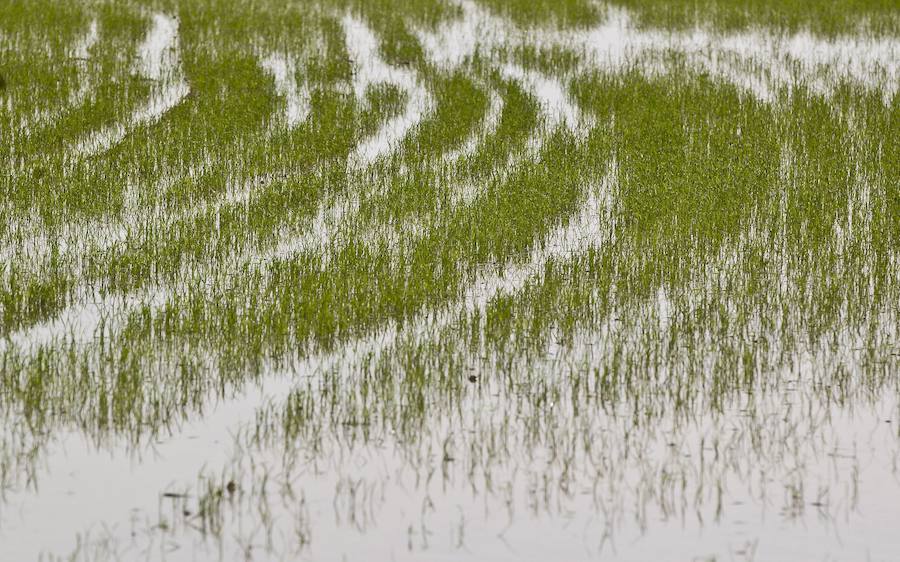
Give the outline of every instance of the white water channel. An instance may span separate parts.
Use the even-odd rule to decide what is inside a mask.
[[[72,151],[79,156],[89,156],[105,152],[122,141],[130,131],[138,127],[156,122],[166,113],[182,102],[191,91],[181,68],[178,40],[178,20],[161,13],[155,13],[152,18],[152,26],[145,40],[138,49],[138,60],[134,69],[137,74],[152,82],[150,98],[145,104],[135,110],[124,123],[117,123],[90,135],[75,145]]]

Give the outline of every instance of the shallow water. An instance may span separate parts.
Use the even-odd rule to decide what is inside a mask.
[[[94,133],[73,147],[73,153],[82,156],[91,156],[108,150],[123,140],[130,129],[153,123],[184,100],[190,92],[190,87],[184,78],[180,65],[178,50],[178,22],[171,17],[161,13],[155,13],[152,18],[153,24],[143,44],[139,46],[135,71],[156,86],[145,105],[135,110],[126,123],[117,123],[101,131]]]
[[[3,234],[0,436],[0,560],[72,555],[74,560],[323,559],[893,560],[900,554],[895,522],[900,518],[900,285],[899,248],[890,237],[896,180],[875,124],[895,106],[900,78],[900,39],[849,34],[832,38],[760,28],[733,33],[700,26],[690,31],[641,28],[626,10],[610,7],[597,27],[573,30],[522,28],[474,2],[461,1],[458,19],[408,25],[425,63],[393,64],[381,24],[362,13],[324,12],[340,47],[334,69],[288,46],[298,22],[288,19],[277,41],[248,36],[248,48],[277,108],[259,132],[270,169],[206,159],[182,163],[185,173],[123,186],[125,206],[114,218],[78,217],[54,231],[13,203],[4,212],[17,222]],[[61,159],[95,158],[99,165],[144,165],[135,157],[104,154],[120,142],[142,143],[196,87],[181,60],[191,42],[212,40],[173,14],[153,14],[133,70],[153,83],[147,106],[70,146]],[[437,117],[434,74],[466,73],[487,102],[469,130],[425,160],[409,140]],[[351,130],[365,119],[370,88],[388,84],[403,94],[398,115],[376,118],[370,135],[342,137],[339,126],[319,139],[352,145],[292,167],[319,148],[303,144],[330,118]],[[641,121],[620,101],[606,113],[591,91],[606,86],[614,97],[655,96],[650,85],[664,84],[669,97],[683,96],[692,80],[704,84],[681,100],[680,118],[668,130],[663,100]],[[707,201],[690,191],[693,181],[740,219],[720,231],[677,230],[678,220],[702,223],[662,189],[673,184],[704,213]],[[179,180],[198,189],[176,212],[140,208],[141,190],[167,194]],[[146,278],[131,278],[125,244],[137,240],[160,245]],[[736,95],[739,118],[729,120],[728,108],[692,108],[689,98],[706,89]],[[747,168],[761,194],[736,212],[725,204]],[[680,162],[704,153],[722,151],[721,181]],[[73,281],[70,288],[14,292],[20,279],[43,281],[44,270]],[[102,57],[102,27],[95,22],[75,53]],[[647,129],[672,139],[673,152],[633,144]],[[14,300],[45,303],[33,318],[9,321]],[[818,146],[810,122],[838,123],[842,130]],[[515,127],[531,118],[514,104],[517,90],[536,108],[532,123],[517,137]],[[759,140],[775,139],[763,165],[754,160]],[[724,128],[739,158],[715,144]],[[205,245],[173,247],[199,230]],[[247,237],[232,237],[225,224],[247,224]],[[317,181],[325,188],[289,199]],[[500,234],[466,231],[488,223]],[[756,132],[760,112],[773,130]],[[107,273],[103,262],[126,264]],[[203,179],[218,168],[225,179]],[[487,174],[476,166],[492,156]]]

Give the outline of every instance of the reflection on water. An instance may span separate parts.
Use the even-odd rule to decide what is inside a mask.
[[[64,304],[14,330],[3,324],[0,453],[0,559],[17,560],[74,553],[74,559],[341,559],[892,560],[900,553],[896,527],[900,503],[900,285],[889,151],[880,132],[900,84],[900,41],[849,35],[831,39],[759,29],[729,34],[706,28],[684,32],[640,29],[618,8],[590,31],[523,29],[466,0],[458,17],[433,27],[411,25],[424,62],[390,63],[379,31],[359,14],[330,14],[322,20],[338,34],[346,80],[329,92],[311,77],[329,74],[303,53],[262,47],[257,62],[272,80],[280,111],[261,136],[271,145],[320,128],[329,106],[320,99],[350,89],[346,102],[362,120],[372,86],[392,84],[403,94],[399,115],[384,119],[340,156],[319,159],[297,176],[343,187],[321,193],[294,224],[260,203],[286,172],[234,169],[225,192],[175,215],[142,217],[137,195],[101,237],[89,221],[63,225],[63,252],[43,234],[4,230],[4,290],[12,295],[16,277],[86,252],[116,251],[137,224],[164,249],[188,220],[211,219],[210,254],[179,254],[166,283],[122,286],[80,262],[67,269],[75,285]],[[192,77],[182,68],[181,24],[176,17],[154,13],[134,70],[154,82],[152,105],[82,142],[70,158],[99,157],[136,127],[162,119],[189,94]],[[417,161],[404,141],[437,113],[434,76],[463,69],[486,94],[485,114],[459,145],[444,149],[441,166]],[[278,236],[267,247],[258,234],[221,243],[219,224],[252,216]],[[391,294],[379,267],[399,278],[426,270],[434,279],[409,281],[419,292]],[[75,50],[87,58],[100,50],[96,21]],[[532,124],[509,100],[518,90],[537,107]],[[393,181],[422,176],[419,192],[396,193]],[[198,183],[215,162],[204,160],[181,180]],[[483,237],[477,228],[496,218],[496,231]],[[493,156],[488,180],[476,166]],[[551,217],[532,225],[534,207]]]

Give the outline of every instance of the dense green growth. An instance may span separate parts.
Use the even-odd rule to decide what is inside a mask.
[[[122,460],[152,444],[187,439],[182,422],[200,425],[211,411],[280,382],[279,390],[233,420],[235,460],[226,467],[210,467],[190,497],[205,534],[228,537],[227,508],[254,518],[274,493],[264,485],[271,473],[290,483],[292,469],[316,479],[318,463],[383,452],[386,465],[430,481],[437,469],[471,483],[475,496],[522,473],[566,491],[620,483],[633,504],[668,510],[676,491],[706,514],[714,509],[726,478],[765,474],[787,488],[801,486],[806,450],[829,440],[807,421],[897,403],[900,363],[900,102],[896,90],[899,12],[888,1],[802,2],[483,0],[475,4],[421,0],[325,0],[318,2],[170,0],[151,2],[0,0],[0,230],[0,487],[0,492],[39,494],[44,461],[71,435]],[[691,52],[675,43],[591,58],[589,30],[623,9],[644,43],[703,28],[711,46]],[[814,64],[761,60],[720,46],[739,29],[772,37],[773,53],[792,33],[811,32],[825,54]],[[834,37],[879,42],[879,72],[863,76],[828,49]],[[476,45],[457,61],[429,52],[429,38],[449,27],[453,46]],[[663,461],[664,453],[700,435],[699,455]],[[148,36],[172,25],[173,41],[151,57]],[[470,38],[452,25],[473,13],[485,18]],[[256,455],[282,463],[270,473],[245,466]],[[353,54],[365,50],[367,32],[376,42],[366,61]],[[252,500],[225,501],[240,484]],[[362,148],[386,138],[371,159]]]

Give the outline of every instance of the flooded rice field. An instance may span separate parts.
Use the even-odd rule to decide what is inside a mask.
[[[613,0],[236,0],[0,0],[0,560],[848,560],[900,560],[900,9],[880,0],[832,3]]]

